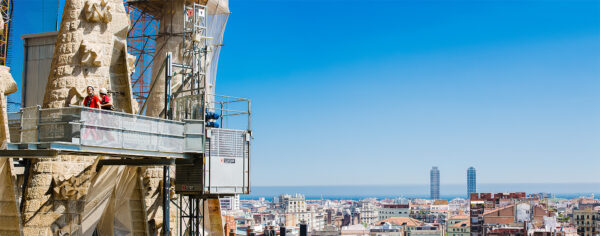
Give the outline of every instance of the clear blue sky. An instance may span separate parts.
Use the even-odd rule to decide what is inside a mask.
[[[431,165],[440,167],[442,184],[465,183],[467,167],[476,166],[479,183],[505,183],[600,182],[600,1],[409,1],[373,0],[369,1],[313,0],[230,0],[231,12],[219,65],[217,93],[251,98],[253,102],[253,120],[254,140],[251,172],[253,185],[412,184],[427,184]]]

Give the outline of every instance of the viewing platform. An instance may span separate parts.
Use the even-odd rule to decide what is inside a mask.
[[[211,137],[215,140],[212,144],[212,153],[221,156],[242,156],[250,138],[249,131],[217,128],[206,128],[209,135],[205,144],[205,120],[189,120],[177,121],[131,114],[107,110],[103,110],[77,106],[43,109],[39,107],[22,108],[21,112],[8,114],[10,135],[10,141],[7,145],[6,150],[0,151],[0,156],[38,157],[43,156],[55,156],[61,153],[69,154],[111,156],[134,158],[144,158],[148,157],[163,158],[189,158],[202,156],[210,143]]]

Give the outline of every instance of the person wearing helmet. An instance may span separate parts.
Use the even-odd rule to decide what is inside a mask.
[[[93,86],[89,86],[87,87],[87,91],[88,95],[85,97],[84,101],[84,105],[85,107],[96,108],[100,108],[100,98],[96,95],[94,94],[94,90]]]
[[[113,105],[111,102],[111,100],[107,93],[107,91],[105,88],[101,88],[100,91],[100,99],[101,97],[100,105],[101,109],[108,110],[112,110],[113,106]]]

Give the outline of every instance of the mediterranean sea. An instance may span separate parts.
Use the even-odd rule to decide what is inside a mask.
[[[252,186],[250,195],[242,195],[240,199],[257,199],[262,197],[270,199],[281,194],[303,194],[310,200],[324,199],[335,200],[357,200],[367,198],[375,198],[379,199],[392,198],[429,198],[429,185],[372,185],[368,186]],[[600,197],[600,183],[533,183],[529,184],[521,183],[519,184],[479,184],[477,187],[478,192],[489,192],[493,193],[508,192],[545,193],[550,194],[558,198],[576,198],[582,196],[590,196],[594,194],[596,198]],[[466,185],[456,184],[440,185],[441,198],[448,200],[459,198],[466,198]]]

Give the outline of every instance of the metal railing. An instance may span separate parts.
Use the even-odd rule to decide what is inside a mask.
[[[64,142],[79,145],[114,148],[160,152],[183,153],[185,148],[184,133],[184,122],[162,119],[119,112],[75,106],[71,107],[42,109],[35,107],[23,108],[20,113],[9,113],[9,124],[11,135],[11,143],[31,143]]]
[[[200,94],[187,95],[178,97],[173,100],[174,114],[174,119],[178,120],[193,119],[204,120],[207,112],[215,113],[219,115],[218,121],[221,128],[243,130],[251,131],[251,101],[248,99],[236,97],[210,94],[205,95],[200,93]]]

